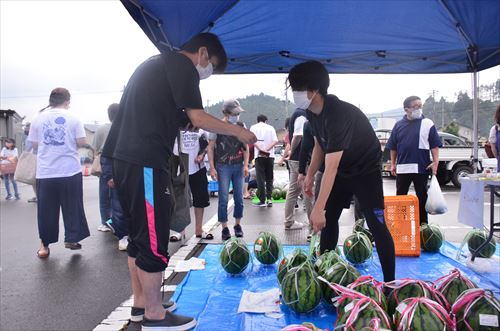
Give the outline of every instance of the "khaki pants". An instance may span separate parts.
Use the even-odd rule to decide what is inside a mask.
[[[298,185],[297,181],[299,173],[299,161],[288,160],[290,169],[289,186],[287,194],[286,202],[285,207],[285,227],[291,227],[295,221],[294,214],[295,204],[296,206],[298,197],[302,191],[302,188]],[[313,202],[313,198],[307,197],[303,194],[307,215],[310,215],[312,208]]]

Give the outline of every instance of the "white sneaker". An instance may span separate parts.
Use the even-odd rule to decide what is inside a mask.
[[[304,226],[304,224],[296,221],[297,222],[295,222],[289,227],[285,227],[285,230],[293,230],[302,229]]]
[[[109,227],[103,224],[102,224],[98,226],[97,230],[103,232],[109,232],[112,230]]]
[[[127,250],[128,244],[128,236],[124,236],[123,238],[118,241],[118,248],[120,251],[124,251]]]

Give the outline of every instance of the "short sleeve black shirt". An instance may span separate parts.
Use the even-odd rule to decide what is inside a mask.
[[[202,109],[203,105],[199,88],[199,75],[190,59],[181,54],[172,52],[151,57],[139,66],[130,79],[121,98],[119,111],[112,125],[103,151],[103,155],[146,167],[161,169],[166,169],[168,160],[172,152],[173,145],[180,128],[188,124],[189,120],[185,112],[186,109]]]
[[[350,177],[368,173],[375,171],[380,171],[381,149],[380,143],[368,119],[362,111],[356,107],[346,102],[342,101],[333,95],[326,95],[324,106],[321,113],[317,115],[308,110],[307,117],[310,122],[314,134],[325,154],[341,151],[344,151],[338,169],[338,176],[345,177]]]

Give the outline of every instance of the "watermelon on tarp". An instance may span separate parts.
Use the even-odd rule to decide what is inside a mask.
[[[473,229],[466,237],[469,251],[473,254],[483,243],[487,241],[488,237],[488,233],[483,230]],[[494,237],[488,242],[488,244],[480,250],[476,256],[484,258],[489,258],[495,254],[496,248],[496,241]]]
[[[372,299],[376,302],[387,312],[388,306],[387,300],[384,294],[382,289],[383,287],[383,283],[378,281],[371,276],[367,275],[365,276],[361,276],[353,282],[347,286],[348,288],[356,291]]]
[[[439,278],[434,282],[434,287],[443,294],[449,304],[449,305],[453,305],[457,298],[465,291],[472,288],[476,288],[477,286],[457,269],[453,269],[449,274]]]
[[[391,282],[385,283],[385,287],[391,288],[392,290],[388,298],[388,312],[390,315],[394,314],[395,310],[399,303],[408,298],[415,297],[427,297],[437,302],[445,308],[448,309],[449,305],[442,293],[432,287],[432,285],[424,281],[406,278],[404,279],[396,280]]]
[[[397,329],[395,330],[429,331],[432,330],[454,331],[454,323],[447,310],[435,301],[425,297],[412,297],[404,300],[396,307],[394,315],[394,323]]]
[[[298,248],[291,253],[284,257],[280,262],[277,274],[278,282],[281,284],[283,280],[289,269],[300,265],[305,262],[308,262],[308,256],[302,249]]]
[[[346,263],[335,251],[327,251],[321,255],[317,259],[314,264],[315,269],[318,274],[324,277],[326,273],[326,271],[339,262]]]
[[[247,267],[249,263],[250,259],[250,252],[246,244],[242,238],[232,237],[225,243],[220,253],[219,257],[221,264],[225,271],[233,275],[242,273]]]
[[[263,264],[269,265],[275,263],[279,259],[282,250],[281,245],[279,241],[275,235],[269,232],[261,232],[257,238],[254,244],[254,254],[257,260]]]
[[[422,249],[428,252],[435,252],[439,251],[439,250],[442,245],[444,241],[444,236],[440,229],[437,225],[431,224],[422,224],[420,231],[420,241]]]
[[[343,249],[345,258],[350,262],[354,264],[360,264],[364,262],[372,256],[373,247],[369,238],[363,233],[359,232],[355,232],[349,236],[345,239]]]
[[[496,331],[500,330],[500,303],[491,292],[480,288],[475,288],[464,291],[457,299],[451,308],[451,312],[455,317],[457,330],[472,331]]]
[[[364,219],[358,219],[357,221],[356,219],[353,229],[353,233],[358,232],[360,232],[366,235],[372,244],[373,242],[374,244],[374,238],[370,230],[364,227],[366,220]]]
[[[329,268],[322,277],[330,284],[337,284],[345,287],[355,281],[360,275],[357,269],[350,265],[344,262],[339,262]],[[332,304],[332,299],[337,296],[328,284],[322,284],[323,296],[328,303]]]
[[[281,289],[283,301],[288,307],[296,312],[301,313],[309,312],[317,307],[321,299],[321,288],[317,279],[317,275],[310,264],[307,261],[298,266],[289,269],[287,274],[284,278],[281,285]]]

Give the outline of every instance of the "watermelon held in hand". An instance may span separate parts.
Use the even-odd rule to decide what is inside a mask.
[[[371,242],[368,237],[364,233],[356,232],[349,236],[345,239],[343,249],[345,257],[348,261],[354,264],[359,264],[363,263],[372,256],[372,252],[373,248]]]
[[[462,274],[458,269],[455,269],[449,273],[449,274],[439,278],[434,283],[435,288],[440,292],[441,292],[449,304],[449,305],[453,305],[456,300],[460,295],[460,294],[469,289],[478,287],[474,283]]]
[[[480,288],[466,290],[459,296],[451,308],[451,313],[456,317],[456,326],[457,330],[474,331],[478,330],[483,331],[496,331],[500,330],[500,303],[491,292]]]
[[[282,196],[282,193],[280,189],[273,189],[272,192],[272,199],[275,200],[280,200]]]
[[[284,257],[280,262],[277,275],[278,281],[281,284],[289,269],[300,265],[308,261],[308,257],[306,253],[301,249],[296,249],[291,253]]]
[[[309,263],[304,263],[299,266],[289,269],[287,274],[284,278],[281,285],[281,289],[283,301],[288,307],[296,312],[301,313],[309,312],[317,307],[321,299],[321,288],[317,278],[318,277]]]
[[[225,271],[229,273],[234,275],[242,273],[247,267],[249,263],[250,259],[250,253],[248,248],[245,242],[241,238],[233,237],[227,240],[220,253],[219,257],[221,264]]]
[[[488,238],[488,233],[485,231],[476,229],[469,232],[466,238],[468,237],[467,241],[469,250],[472,254],[485,242],[486,242]],[[486,258],[490,258],[495,253],[496,249],[496,241],[493,236],[486,246],[482,248],[477,255],[479,257]]]
[[[346,286],[350,284],[356,280],[360,275],[357,269],[346,263],[339,262],[334,265],[327,270],[323,276],[329,283],[337,284],[342,286]],[[326,284],[322,284],[323,296],[328,303],[332,304],[332,299],[337,296],[335,292]]]
[[[269,232],[262,232],[256,240],[254,244],[254,254],[257,260],[263,264],[268,265],[273,264],[279,259],[281,252],[281,245],[279,241],[275,235]]]
[[[439,250],[442,245],[444,237],[443,234],[438,226],[433,224],[422,224],[420,232],[420,239],[421,245],[424,250],[428,252],[435,252],[439,251]]]
[[[394,315],[394,320],[397,330],[427,331],[430,330],[440,330],[453,331],[454,329],[452,320],[448,311],[436,302],[428,298],[422,297],[414,297],[403,300],[396,308]]]

